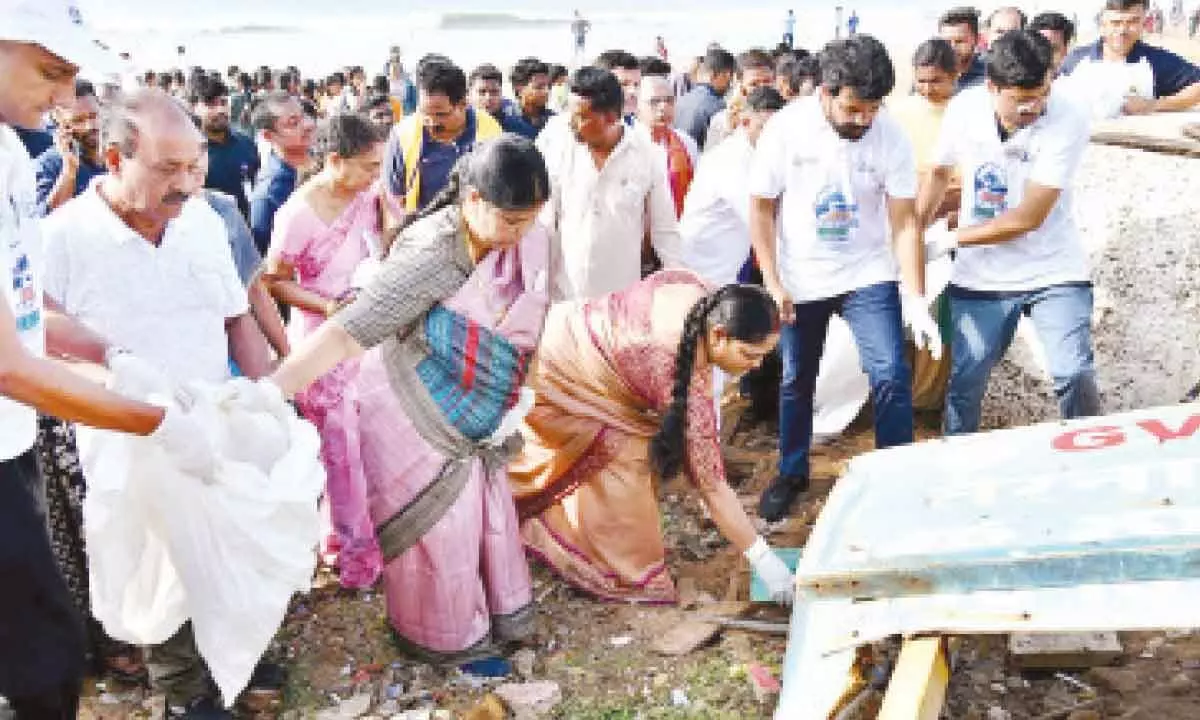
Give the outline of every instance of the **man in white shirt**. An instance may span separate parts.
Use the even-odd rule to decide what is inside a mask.
[[[1009,32],[996,40],[988,56],[986,85],[964,91],[951,102],[944,117],[930,181],[923,187],[917,213],[923,225],[929,223],[945,192],[952,169],[959,168],[963,181],[959,230],[941,247],[929,250],[935,256],[957,247],[951,285],[952,367],[946,399],[945,433],[969,433],[978,430],[981,404],[991,370],[1009,348],[1021,314],[1031,317],[1043,345],[1064,419],[1097,414],[1100,410],[1090,333],[1093,299],[1088,264],[1073,217],[1071,188],[1090,135],[1085,112],[1051,90],[1053,58],[1050,43],[1035,31]]]
[[[882,43],[867,34],[828,44],[821,56],[821,87],[817,94],[792,102],[767,123],[757,144],[749,179],[751,239],[767,288],[779,303],[784,324],[780,344],[783,372],[780,395],[780,474],[760,498],[759,515],[772,522],[785,516],[795,498],[807,488],[815,385],[829,320],[836,311],[846,320],[856,340],[864,372],[868,375],[874,407],[876,446],[884,447],[911,442],[913,435],[910,368],[905,358],[904,324],[911,326],[919,346],[932,342],[939,355],[937,331],[925,305],[922,235],[915,216],[917,181],[912,149],[902,128],[882,110],[882,101],[894,86],[894,68]],[[897,281],[897,258],[904,282],[902,290]]]
[[[6,80],[0,84],[0,264],[6,277],[0,289],[0,576],[6,582],[0,603],[0,690],[18,720],[76,717],[84,659],[84,629],[52,554],[45,516],[45,489],[33,451],[38,412],[107,429],[153,436],[186,467],[199,473],[211,472],[215,453],[188,416],[123,398],[45,358],[44,352],[103,364],[109,349],[98,337],[42,306],[41,246],[32,162],[12,126],[34,127],[50,108],[72,102],[78,66],[103,67],[104,59],[93,44],[78,8],[68,0],[0,0],[0,76]]]
[[[710,121],[704,146],[706,152],[719,144],[735,130],[737,116],[741,111],[749,94],[756,89],[773,85],[776,79],[775,62],[769,54],[759,49],[753,49],[741,54],[738,58],[738,65],[736,89],[726,101],[726,107],[715,114]]]
[[[597,297],[626,288],[640,279],[643,239],[648,228],[651,247],[664,267],[678,267],[681,263],[680,242],[674,206],[668,182],[665,156],[645,132],[636,131],[622,122],[624,95],[616,77],[608,70],[584,66],[571,77],[568,113],[570,137],[561,137],[567,128],[548,125],[536,142],[546,161],[553,192],[542,219],[554,234],[552,278],[552,295],[555,300]]]
[[[269,356],[264,341],[248,311],[247,294],[237,276],[222,220],[202,199],[192,197],[204,179],[204,139],[182,106],[159,90],[141,90],[124,98],[109,109],[105,158],[109,172],[43,222],[46,258],[45,295],[69,314],[112,343],[127,349],[175,383],[196,380],[222,382],[230,376],[230,356],[247,377],[260,377],[269,371]],[[173,638],[146,653],[153,689],[166,695],[172,716],[213,718],[226,717],[212,695],[188,624]]]

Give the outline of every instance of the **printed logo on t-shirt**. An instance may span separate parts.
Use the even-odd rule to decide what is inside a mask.
[[[33,331],[40,326],[40,307],[33,275],[32,267],[27,254],[22,252],[16,258],[11,270],[12,296],[16,320],[17,332]]]
[[[839,241],[846,240],[852,230],[858,228],[858,206],[846,198],[839,186],[827,185],[818,192],[814,205],[815,223],[817,236],[822,239]]]
[[[994,218],[1006,209],[1006,204],[1008,188],[1005,171],[1002,167],[994,163],[985,163],[977,168],[974,175],[973,184],[974,191],[973,214],[974,218],[980,220],[989,220]]]

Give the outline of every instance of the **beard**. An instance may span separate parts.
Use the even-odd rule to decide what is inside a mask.
[[[870,129],[870,125],[860,125],[853,123],[836,124],[831,122],[831,126],[840,138],[847,140],[854,141],[860,140]]]

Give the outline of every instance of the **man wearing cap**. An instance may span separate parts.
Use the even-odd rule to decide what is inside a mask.
[[[0,86],[0,270],[6,275],[0,287],[0,576],[6,583],[0,595],[0,690],[19,720],[75,719],[85,658],[83,629],[51,551],[44,513],[45,490],[32,453],[38,412],[101,428],[150,435],[200,475],[211,474],[216,455],[189,416],[123,398],[43,357],[46,352],[81,360],[114,365],[134,360],[64,317],[49,312],[42,306],[40,241],[32,163],[12,126],[32,126],[51,108],[72,102],[78,66],[96,67],[105,61],[88,35],[77,7],[65,0],[0,0],[0,76],[6,79]]]

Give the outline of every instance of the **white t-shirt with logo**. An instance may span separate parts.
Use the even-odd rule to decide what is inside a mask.
[[[957,286],[977,291],[1016,292],[1033,290],[1064,283],[1089,281],[1088,261],[1073,216],[1071,186],[1089,140],[1089,121],[1084,111],[1053,88],[1044,115],[1031,125],[1012,134],[1006,141],[1001,142],[992,96],[986,87],[980,86],[963,91],[952,100],[946,113],[933,162],[938,165],[959,167],[962,179],[960,226],[978,225],[1020,205],[1028,182],[1063,191],[1041,227],[1017,238],[997,244],[959,248],[955,259],[952,281]]]
[[[888,199],[910,199],[916,196],[917,178],[911,145],[903,129],[882,109],[863,138],[852,142],[839,137],[826,119],[818,94],[792,102],[768,121],[757,144],[748,181],[751,196],[780,199],[777,257],[781,283],[796,302],[809,302],[833,297],[877,283],[897,280],[898,268],[892,248],[888,219]]]
[[[18,136],[9,126],[0,124],[0,266],[5,272],[2,297],[15,319],[17,336],[27,351],[36,356],[44,355],[44,330],[41,283],[41,245],[37,218],[35,180],[32,162]],[[37,418],[35,409],[0,396],[0,461],[10,460],[29,450],[35,441]]]

